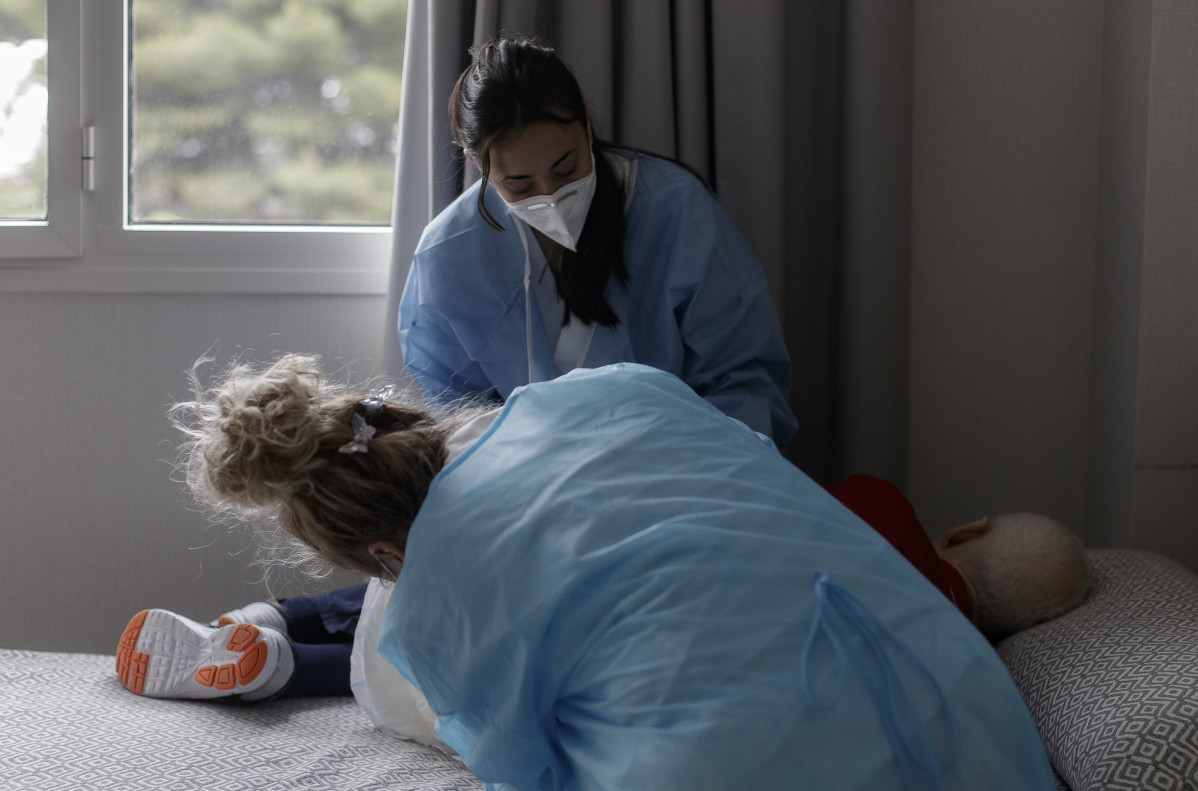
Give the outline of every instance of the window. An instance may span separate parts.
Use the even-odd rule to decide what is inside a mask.
[[[16,6],[9,0],[0,4],[0,30],[5,32],[0,39],[0,219],[8,221],[30,221],[41,222],[46,220],[47,176],[46,160],[47,148],[46,14],[43,4]]]
[[[395,135],[399,107],[404,5],[394,0],[342,0],[269,2],[176,0],[132,0],[130,19],[130,123],[129,222],[134,223],[204,223],[388,225],[390,221]]]
[[[42,215],[18,216],[1,202],[0,257],[20,267],[0,270],[0,284],[19,288],[34,281],[79,290],[210,290],[369,293],[384,290],[390,247],[390,223],[406,5],[405,0],[69,0],[0,0],[0,39],[31,62],[39,50],[35,6],[45,12],[44,65],[28,69],[24,92],[49,96],[44,158],[25,156],[24,185],[36,179],[40,161],[47,162]],[[35,22],[7,29],[17,11]],[[35,235],[20,245],[10,244],[24,231]],[[0,188],[10,191],[0,170]]]
[[[0,255],[7,258],[31,258],[53,256],[77,256],[81,250],[81,204],[79,150],[79,7],[55,1],[52,9],[46,0],[0,0],[0,152],[0,238]],[[50,38],[67,42],[58,45],[51,56]]]

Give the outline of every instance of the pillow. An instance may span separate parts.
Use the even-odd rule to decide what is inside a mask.
[[[1094,582],[1087,602],[1066,615],[1014,635],[995,645],[1029,707],[1054,767],[1074,791],[1097,789],[1186,789],[1198,786],[1198,575],[1155,553],[1137,550],[1088,550]]]

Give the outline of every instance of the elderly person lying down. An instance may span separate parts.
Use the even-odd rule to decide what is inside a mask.
[[[930,541],[911,504],[894,484],[866,475],[856,475],[826,486],[830,493],[882,535],[991,640],[998,640],[1067,612],[1083,602],[1091,582],[1083,542],[1063,524],[1043,515],[1031,513],[1003,513],[946,530],[935,542]]]
[[[190,451],[192,484],[209,507],[274,518],[279,527],[334,565],[396,580],[380,628],[378,652],[423,693],[437,717],[437,731],[484,783],[521,789],[942,788],[1053,788],[1051,771],[1034,726],[1005,669],[982,634],[892,546],[753,433],[705,402],[676,377],[631,363],[575,373],[519,389],[495,412],[438,419],[417,404],[343,390],[324,380],[314,359],[290,355],[262,372],[236,367],[211,396],[200,395]]]

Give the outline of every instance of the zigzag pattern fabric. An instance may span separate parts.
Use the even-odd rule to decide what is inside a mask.
[[[1085,604],[1060,618],[1012,636],[997,646],[1032,714],[1055,769],[1073,791],[1109,791],[1150,789],[1177,790],[1198,788],[1198,576],[1155,552],[1121,550],[1089,550],[1095,584]]]
[[[0,720],[4,737],[0,741],[0,788],[63,791],[118,789],[170,789],[174,791],[241,791],[248,789],[313,789],[437,791],[479,791],[483,786],[457,758],[378,732],[352,697],[289,699],[251,706],[204,702],[150,699],[128,693],[112,671],[113,656],[0,650]]]

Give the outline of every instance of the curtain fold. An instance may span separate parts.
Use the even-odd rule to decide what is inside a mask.
[[[574,70],[590,105],[596,133],[604,139],[678,159],[710,181],[761,261],[774,295],[794,365],[791,402],[801,429],[786,454],[820,482],[854,472],[870,472],[900,483],[905,479],[906,300],[908,199],[903,180],[909,161],[909,133],[901,134],[903,102],[909,103],[910,79],[899,66],[910,56],[910,0],[881,8],[864,0],[752,0],[597,0],[573,4],[558,0],[410,0],[394,219],[393,261],[384,332],[385,367],[396,376],[402,371],[395,316],[407,271],[422,228],[461,191],[465,173],[449,142],[447,99],[454,80],[469,61],[469,48],[497,33],[537,35],[555,47]],[[846,102],[845,87],[868,86],[866,97],[893,96],[881,128],[865,105]],[[882,360],[862,355],[879,336],[887,341]],[[882,199],[869,200],[879,185],[885,188]]]
[[[890,0],[886,3],[849,0],[844,15],[842,161],[837,175],[842,187],[836,314],[838,423],[834,444],[842,466],[849,463],[906,488],[909,396],[909,341],[911,224],[914,0]]]

